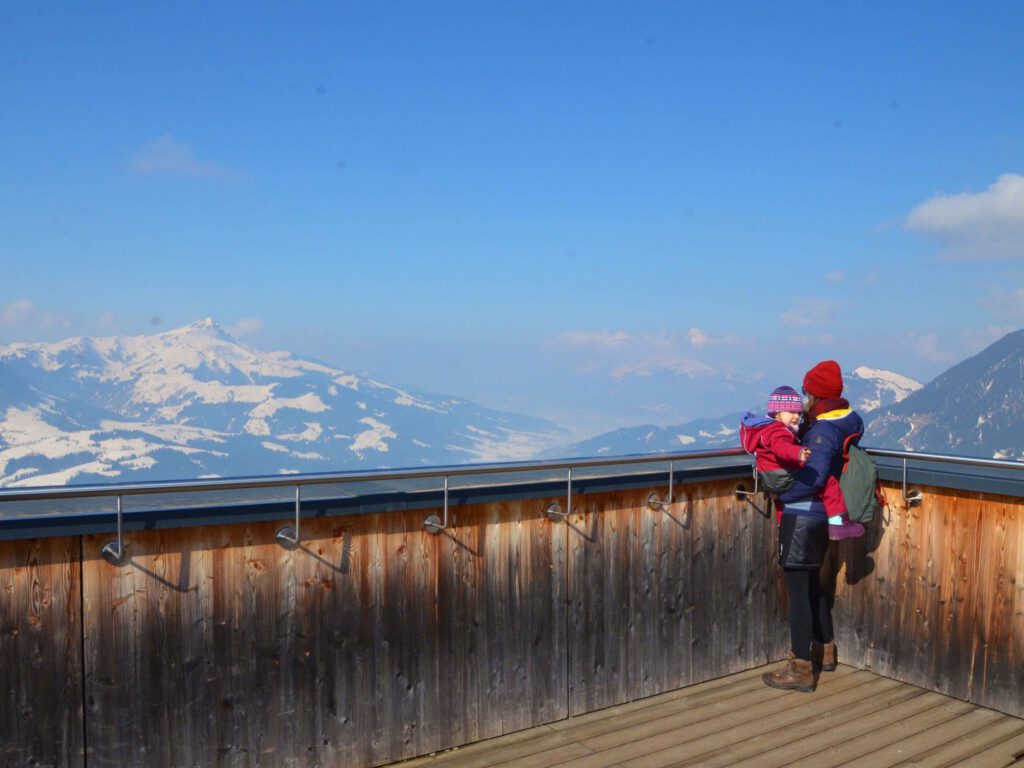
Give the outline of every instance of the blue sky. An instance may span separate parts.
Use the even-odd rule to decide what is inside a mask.
[[[374,3],[294,4],[5,4],[0,10],[0,343],[50,340],[78,334],[151,333],[211,315],[255,347],[288,349],[404,385],[554,418],[580,432],[647,421],[664,424],[745,407],[754,392],[798,381],[803,370],[824,357],[888,368],[926,380],[1024,321],[1024,8],[1018,3],[792,4],[782,10],[757,3]]]

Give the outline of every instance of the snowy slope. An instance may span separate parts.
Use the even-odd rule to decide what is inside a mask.
[[[739,424],[743,410],[720,417],[696,419],[682,424],[666,427],[646,425],[625,428],[602,434],[567,447],[546,452],[548,456],[559,455],[569,457],[650,453],[672,453],[682,451],[739,447]],[[844,395],[862,415],[883,406],[899,402],[921,387],[920,383],[903,375],[889,371],[862,366],[844,374]],[[762,403],[747,410],[757,410],[765,408]]]
[[[1024,330],[1008,334],[978,354],[956,365],[901,402],[878,412],[868,426],[875,445],[925,452],[1024,460]]]
[[[15,344],[0,348],[0,485],[30,485],[262,474],[523,459],[550,445],[559,433],[551,422],[490,410],[459,399],[421,395],[285,352],[264,353],[241,344],[210,319],[183,328],[151,336],[69,339],[55,344]]]

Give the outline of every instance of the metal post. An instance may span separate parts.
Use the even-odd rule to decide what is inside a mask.
[[[435,515],[430,515],[424,520],[423,527],[425,531],[435,535],[448,528],[449,520],[449,478],[446,474],[444,478],[443,507],[443,521]]]
[[[652,510],[661,509],[667,511],[671,506],[673,502],[674,468],[674,461],[670,461],[669,466],[669,476],[668,497],[666,502],[662,500],[656,491],[651,493],[648,498],[648,507]]]
[[[116,498],[117,524],[117,537],[116,541],[109,542],[102,547],[101,554],[108,563],[118,566],[124,565],[127,561],[123,539],[123,497],[119,494]]]
[[[300,533],[301,489],[301,485],[295,485],[295,513],[294,526],[285,526],[279,529],[276,534],[276,542],[286,549],[291,550],[298,548],[301,544]]]
[[[904,504],[909,507],[920,503],[923,499],[921,492],[915,490],[908,493],[907,486],[907,477],[908,473],[907,460],[905,456],[902,460],[902,496]]]
[[[545,509],[545,513],[552,522],[560,522],[568,518],[572,512],[572,467],[569,467],[567,481],[567,511],[562,512],[560,506],[557,502],[553,502]]]
[[[735,490],[736,496],[741,499],[746,496],[751,497],[756,496],[759,492],[759,474],[755,465],[752,468],[753,473],[754,485],[753,491],[749,492],[744,489],[743,486],[737,486]]]

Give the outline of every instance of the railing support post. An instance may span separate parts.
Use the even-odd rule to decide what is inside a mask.
[[[674,461],[670,461],[669,466],[669,480],[667,501],[663,501],[656,491],[651,493],[648,498],[647,503],[648,507],[653,511],[659,509],[666,511],[670,509],[673,502],[674,468]]]
[[[116,498],[117,524],[117,540],[109,542],[102,547],[101,553],[105,560],[112,565],[118,566],[122,566],[127,563],[126,553],[123,538],[123,497],[119,494]]]
[[[295,511],[294,526],[285,526],[279,529],[276,533],[276,540],[279,545],[288,550],[293,550],[301,546],[300,529],[301,497],[301,485],[295,485]]]
[[[449,478],[446,474],[444,478],[443,505],[443,521],[435,515],[430,515],[424,520],[423,527],[426,532],[436,535],[447,529],[449,524]]]
[[[752,468],[754,483],[754,487],[753,491],[746,491],[742,485],[738,485],[735,490],[736,497],[741,500],[745,497],[755,497],[759,492],[759,474],[755,464]]]
[[[545,513],[552,522],[560,522],[566,520],[572,513],[572,467],[569,467],[567,478],[567,510],[563,512],[558,502],[553,502],[545,509]]]
[[[903,501],[906,507],[910,507],[922,502],[923,497],[920,491],[914,490],[908,493],[907,484],[908,469],[906,456],[902,460],[902,495]]]

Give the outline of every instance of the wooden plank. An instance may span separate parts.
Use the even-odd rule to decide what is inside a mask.
[[[859,689],[850,696],[835,697],[823,702],[820,709],[813,709],[808,717],[807,710],[794,709],[784,712],[782,719],[768,715],[756,728],[746,727],[740,731],[730,732],[721,747],[715,748],[714,743],[706,742],[702,746],[703,751],[687,760],[667,751],[661,758],[672,760],[672,766],[703,766],[707,767],[731,765],[739,761],[759,755],[796,740],[816,739],[822,731],[821,715],[840,707],[846,718],[858,718],[877,712],[880,707],[889,707],[919,697],[922,691],[890,680],[891,685]]]
[[[753,668],[742,672],[682,688],[655,696],[587,713],[557,722],[550,723],[548,727],[557,730],[575,729],[581,725],[607,719],[616,719],[625,714],[652,707],[659,707],[669,702],[686,700],[688,707],[705,702],[711,698],[724,698],[737,695],[747,689],[749,678],[759,678],[764,670],[760,668]]]
[[[889,768],[937,748],[948,750],[949,746],[967,738],[975,732],[1006,716],[991,710],[972,708],[952,719],[930,727],[908,738],[903,737],[873,752],[855,756],[856,766],[867,768]]]
[[[914,756],[909,760],[896,764],[904,768],[946,768],[947,766],[960,765],[962,761],[1000,745],[1016,736],[1024,734],[1024,722],[1002,714],[998,720],[952,742],[945,742]],[[982,713],[989,710],[977,710]]]
[[[96,558],[86,560],[86,652],[91,722],[96,721],[94,765],[213,765],[289,764],[296,759],[365,767],[432,752],[566,716],[565,621],[565,529],[546,520],[534,502],[455,508],[450,530],[435,537],[420,530],[426,512],[304,520],[302,548],[289,553],[274,542],[275,524],[135,533],[128,540],[131,564],[119,570]],[[87,539],[87,552],[98,553],[99,538]]]
[[[609,493],[610,502],[598,507],[588,498],[578,501],[570,530],[569,588],[570,612],[569,686],[571,715],[581,714],[760,665],[770,656],[781,655],[780,639],[785,633],[775,591],[776,570],[770,556],[774,548],[773,522],[734,498],[731,481],[678,486],[672,510],[649,510],[646,503],[649,490]]]
[[[730,702],[719,702],[695,712],[687,712],[675,719],[675,727],[671,727],[672,721],[655,723],[654,734],[637,733],[640,729],[634,728],[622,738],[617,733],[606,739],[600,738],[587,740],[585,744],[596,751],[593,755],[568,762],[563,768],[599,768],[641,760],[641,756],[662,752],[710,735],[720,734],[730,739],[729,732],[735,729],[743,729],[749,722],[763,718],[766,725],[772,717],[789,708],[803,706],[813,710],[815,704],[806,697],[762,686],[756,693],[768,692],[766,698],[757,695],[758,703],[749,706],[735,705]],[[674,753],[665,764],[669,765],[679,756]]]
[[[915,711],[906,711],[896,707],[880,712],[857,723],[851,723],[842,716],[816,738],[801,745],[801,750],[806,756],[798,760],[792,760],[793,750],[781,750],[777,755],[762,754],[752,766],[784,765],[802,768],[813,766],[829,767],[853,762],[854,765],[867,764],[867,755],[900,742],[937,725],[945,724],[971,709],[971,705],[929,692],[914,699],[919,708]]]
[[[1019,734],[976,754],[972,757],[959,763],[964,768],[1002,768],[1019,763],[1020,758],[1024,758],[1024,734]]]
[[[84,766],[84,746],[80,608],[81,600],[80,538],[74,537],[0,542],[0,702],[0,765]]]
[[[692,724],[708,725],[719,715],[744,711],[752,718],[756,718],[764,706],[775,711],[807,703],[806,698],[797,699],[757,681],[747,685],[745,690],[734,696],[708,701],[697,706],[687,703],[674,702],[661,707],[643,710],[635,717],[625,716],[612,722],[612,728],[591,729],[583,728],[573,730],[573,736],[597,752],[632,742],[646,741],[648,738]],[[813,698],[824,703],[829,696],[853,689],[869,682],[877,683],[865,675],[855,673],[832,678],[823,685]],[[869,694],[859,691],[848,695],[852,698]]]
[[[835,586],[837,638],[842,659],[858,666],[1019,716],[1024,715],[1024,637],[1024,505],[1021,499],[936,488],[923,488],[924,503],[905,510],[898,489],[889,487],[886,494],[892,503],[881,524],[872,525],[864,539],[845,543],[838,548],[841,561]]]

